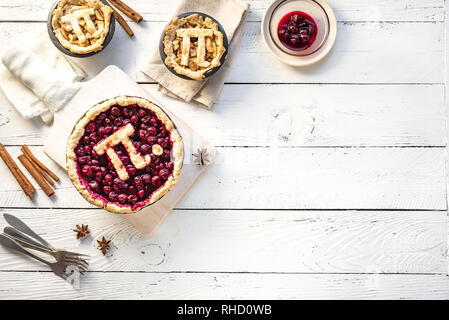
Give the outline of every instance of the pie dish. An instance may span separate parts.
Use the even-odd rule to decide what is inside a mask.
[[[183,160],[183,144],[182,139],[172,121],[161,108],[146,99],[127,96],[120,96],[99,103],[91,108],[77,123],[68,141],[66,164],[69,175],[75,187],[88,202],[112,212],[119,213],[133,213],[157,201],[174,187],[180,176]]]
[[[227,38],[222,28],[214,19],[207,15],[200,13],[186,13],[175,17],[165,29],[163,35],[161,56],[166,66],[174,73],[188,79],[202,80],[206,77],[211,75],[211,71],[216,71],[223,64],[227,45]]]
[[[71,53],[83,55],[97,52],[103,49],[106,44],[111,24],[114,21],[112,15],[113,11],[111,7],[98,0],[61,0],[56,7],[51,13],[51,30],[54,36],[61,46],[66,49]]]

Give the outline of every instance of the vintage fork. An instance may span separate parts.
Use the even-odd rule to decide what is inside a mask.
[[[18,251],[35,259],[49,266],[55,274],[66,281],[69,275],[65,273],[66,269],[69,265],[63,261],[59,261],[52,263],[40,257],[35,255],[28,250],[23,247],[17,242],[8,236],[4,234],[0,234],[0,244],[10,249]]]
[[[47,252],[55,257],[55,259],[60,260],[62,259],[67,260],[79,259],[77,265],[80,265],[79,269],[83,272],[87,270],[88,264],[85,259],[80,258],[83,257],[90,257],[87,255],[60,250],[57,250],[49,243],[32,230],[31,228],[18,218],[10,214],[5,213],[3,216],[7,223],[14,227],[10,232],[3,230],[6,232],[11,234],[9,235],[20,239],[16,240],[23,240],[29,242],[24,244],[26,245],[33,244],[38,247],[41,249],[47,250]],[[33,240],[26,236],[27,234],[41,243],[39,243]],[[9,229],[9,226],[4,229]],[[38,250],[39,248],[32,248]]]
[[[53,250],[30,238],[20,231],[13,228],[6,226],[3,231],[6,235],[26,247],[50,254],[58,261],[63,261],[69,264],[75,264],[82,275],[87,270],[88,266],[88,262],[80,257],[89,257],[82,254],[61,250]]]

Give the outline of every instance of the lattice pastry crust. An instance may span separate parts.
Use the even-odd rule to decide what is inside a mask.
[[[199,80],[204,79],[205,72],[221,65],[220,60],[226,50],[223,41],[223,35],[218,29],[218,24],[213,21],[208,17],[204,18],[198,14],[195,14],[182,18],[175,17],[165,31],[164,44],[164,51],[167,56],[165,60],[166,65],[173,68],[179,74],[184,75],[192,79]]]
[[[98,0],[61,0],[52,14],[52,25],[54,33],[56,37],[62,46],[74,53],[84,54],[101,50],[105,39],[109,31],[110,21],[112,12],[112,8],[104,4]]]

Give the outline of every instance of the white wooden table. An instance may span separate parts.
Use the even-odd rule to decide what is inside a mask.
[[[120,217],[92,207],[76,192],[64,171],[45,157],[41,150],[50,128],[37,122],[23,120],[0,91],[0,140],[15,157],[24,142],[63,178],[53,199],[48,199],[41,190],[33,203],[25,196],[4,164],[0,162],[0,213],[13,213],[22,218],[56,246],[81,250],[92,254],[91,272],[83,279],[79,290],[72,289],[42,266],[27,258],[0,249],[0,298],[188,298],[449,298],[446,163],[446,68],[445,2],[441,0],[328,0],[339,20],[337,42],[329,57],[318,66],[297,70],[276,60],[263,45],[259,30],[262,15],[271,0],[250,0],[251,9],[239,52],[219,101],[211,111],[175,101],[156,92],[154,82],[141,84],[215,144],[219,153],[217,161],[191,190],[154,237],[146,240]],[[128,0],[128,4],[144,16],[142,25],[131,24],[137,36],[131,41],[118,25],[114,39],[104,53],[79,62],[92,76],[109,64],[116,64],[137,80],[136,64],[148,51],[149,43],[158,36],[177,0]],[[43,31],[51,0],[0,0],[0,41],[3,47],[16,40]],[[103,235],[114,240],[111,256],[106,258],[95,248],[96,239]],[[73,226],[82,223],[89,225],[93,236],[80,243],[74,239]]]

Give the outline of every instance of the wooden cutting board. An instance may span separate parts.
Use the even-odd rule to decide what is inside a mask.
[[[160,106],[171,118],[183,139],[184,145],[184,160],[182,172],[179,180],[172,190],[156,203],[134,214],[127,214],[123,215],[136,229],[147,237],[151,236],[158,228],[184,195],[207,167],[194,164],[192,154],[197,152],[197,148],[206,148],[210,154],[209,158],[213,160],[216,152],[213,146],[199,135],[188,125],[173,114],[163,105],[156,100],[145,90],[131,79],[118,67],[112,65],[107,67],[93,79],[84,83],[82,87],[74,96],[67,105],[55,114],[53,127],[44,146],[44,152],[65,169],[66,147],[67,141],[75,124],[89,108],[106,99],[122,95],[136,96],[145,98]],[[115,214],[103,210],[103,214]]]

